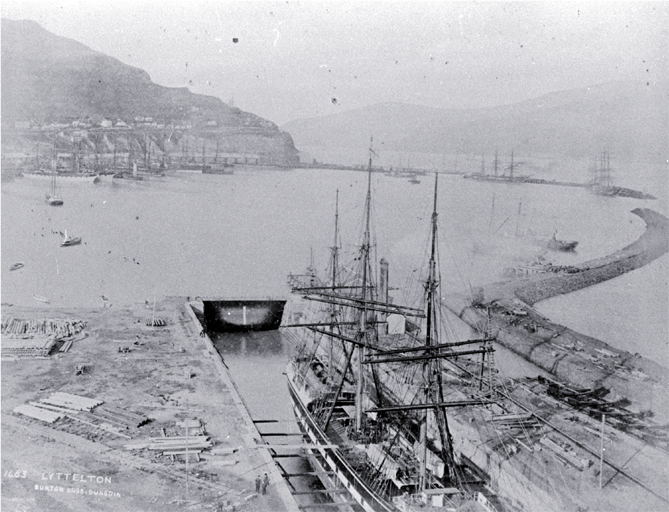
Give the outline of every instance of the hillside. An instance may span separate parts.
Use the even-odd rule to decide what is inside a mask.
[[[496,149],[505,152],[514,149],[528,152],[578,158],[595,156],[604,148],[628,159],[663,161],[667,153],[667,83],[651,84],[628,82],[614,82],[586,88],[553,93],[515,104],[483,109],[441,109],[394,103],[380,104],[331,116],[291,121],[281,127],[290,133],[298,147],[364,147],[372,133],[377,144],[387,150],[411,152],[489,154]]]
[[[270,121],[227,105],[215,97],[194,94],[185,88],[169,88],[154,83],[145,71],[125,64],[73,40],[52,34],[33,21],[15,21],[2,19],[2,117],[3,131],[17,125],[47,126],[56,123],[68,123],[74,120],[86,120],[96,123],[104,119],[129,123],[138,117],[149,118],[163,125],[186,125],[193,128],[189,135],[202,136],[197,130],[206,128],[209,138],[220,139],[221,150],[265,154],[264,161],[280,159],[284,163],[295,161],[297,153],[289,135],[280,131],[276,125]],[[226,139],[210,132],[216,130],[234,135],[235,140],[226,145]],[[277,155],[269,155],[276,150]]]

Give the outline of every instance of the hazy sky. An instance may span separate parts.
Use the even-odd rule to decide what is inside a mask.
[[[296,118],[329,114],[381,102],[403,102],[438,107],[475,107],[514,102],[557,90],[576,88],[614,80],[666,81],[669,16],[669,2],[398,2],[211,2],[87,0],[82,2],[3,0],[1,10],[4,18],[34,20],[53,33],[76,40],[126,63],[146,70],[155,82],[167,86],[187,86],[194,92],[213,95],[280,124]]]

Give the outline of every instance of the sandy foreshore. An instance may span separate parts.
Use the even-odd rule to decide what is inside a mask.
[[[152,511],[189,510],[231,510],[278,511],[291,509],[284,501],[283,483],[272,477],[267,495],[255,494],[255,477],[267,470],[270,474],[274,463],[257,449],[249,448],[248,423],[235,392],[221,375],[222,364],[207,346],[189,315],[183,298],[169,298],[158,304],[155,316],[165,320],[164,327],[148,327],[146,323],[155,313],[142,304],[120,308],[70,309],[3,306],[3,318],[32,319],[76,319],[84,322],[86,337],[75,340],[67,352],[59,352],[60,341],[48,357],[2,357],[2,509],[29,511]],[[55,423],[48,423],[13,411],[18,406],[47,399],[58,392],[97,399],[112,408],[148,418],[147,424],[123,428],[113,417],[107,421],[98,421],[94,412],[65,413]],[[192,436],[200,430],[214,445],[197,456],[192,453],[169,456],[148,448],[129,450],[125,445],[147,441],[152,437],[185,436],[185,423],[189,421],[202,426],[188,432]],[[79,374],[76,369],[84,365],[84,372]]]

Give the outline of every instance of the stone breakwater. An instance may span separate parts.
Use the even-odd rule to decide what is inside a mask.
[[[665,216],[649,209],[637,208],[631,212],[646,221],[647,229],[635,242],[608,256],[590,261],[576,266],[580,271],[574,274],[552,275],[540,275],[535,279],[526,279],[515,283],[513,293],[517,298],[530,305],[545,299],[558,295],[573,292],[613,278],[635,269],[642,267],[666,253],[669,249],[669,222]]]
[[[481,328],[487,321],[488,314],[499,343],[570,385],[579,388],[593,388],[604,386],[611,392],[607,399],[616,400],[624,398],[632,402],[630,408],[637,411],[650,410],[659,418],[669,419],[667,389],[669,382],[667,369],[652,361],[635,354],[613,348],[603,341],[582,334],[552,322],[530,306],[541,300],[574,291],[608,280],[645,265],[669,251],[669,221],[665,216],[648,209],[636,209],[632,211],[646,222],[647,230],[635,242],[608,256],[580,264],[576,274],[537,274],[522,280],[486,285],[480,290],[476,301],[465,295],[454,295],[443,299],[448,308],[472,327]]]

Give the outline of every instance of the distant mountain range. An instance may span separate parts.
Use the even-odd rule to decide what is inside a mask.
[[[553,93],[511,105],[477,109],[443,109],[396,103],[384,103],[325,117],[295,120],[283,125],[282,129],[290,133],[298,147],[343,148],[364,148],[373,134],[375,146],[388,150],[403,152],[490,154],[497,149],[502,153],[513,150],[574,158],[595,157],[603,150],[613,151],[617,158],[659,161],[665,161],[668,153],[668,83],[613,82],[585,88]]]
[[[152,119],[164,126],[187,125],[192,128],[186,135],[218,140],[221,151],[230,151],[260,154],[264,162],[291,164],[297,161],[297,152],[289,135],[281,131],[270,121],[226,104],[216,97],[194,94],[186,88],[169,88],[153,83],[145,71],[128,65],[73,40],[50,33],[34,21],[2,19],[1,34],[2,65],[1,88],[3,135],[18,123],[22,125],[43,126],[80,119],[96,122],[106,119],[114,122],[119,119],[127,123],[139,117]],[[220,135],[226,129],[227,137]]]

